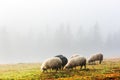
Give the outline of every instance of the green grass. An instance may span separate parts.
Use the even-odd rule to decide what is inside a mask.
[[[7,80],[27,80],[25,79],[29,80],[40,79],[40,72],[41,74],[40,69],[40,64],[36,63],[37,64],[34,63],[32,64],[21,64],[7,65],[0,65],[0,79]]]
[[[54,80],[52,79],[61,80],[110,80],[108,79],[116,80],[120,80],[120,61],[115,61],[113,62],[109,61],[105,61],[101,64],[93,65],[87,65],[87,69],[84,69],[80,70],[78,66],[77,69],[71,70],[61,70],[57,72],[55,71],[51,71],[50,73],[50,71],[42,73],[40,69],[40,63],[26,63],[16,64],[0,65],[0,80],[41,80],[50,79]]]

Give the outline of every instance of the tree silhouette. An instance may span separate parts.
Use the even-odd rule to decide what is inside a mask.
[[[78,30],[75,43],[76,43],[76,47],[80,48],[81,49],[85,49],[86,45],[87,47],[86,42],[86,36],[84,30],[83,32],[83,27],[81,25],[78,29]]]
[[[10,49],[9,50],[10,46],[10,42],[9,37],[7,30],[7,27],[5,25],[2,29],[1,34],[1,51],[4,53],[8,53]]]
[[[62,49],[66,46],[63,45],[65,45],[64,42],[65,36],[64,29],[64,25],[62,23],[57,31],[56,29],[55,36],[55,44],[56,48]],[[63,46],[64,46],[64,47],[63,48]]]
[[[102,48],[102,38],[100,32],[101,34],[100,29],[97,22],[94,27],[93,34],[93,41],[95,49],[96,48],[100,48],[98,49]]]
[[[120,36],[119,38],[120,32],[119,31],[113,34],[109,34],[108,38],[107,36],[106,45],[106,49],[112,51],[119,51],[120,43]]]
[[[67,50],[67,51],[70,50],[70,47],[71,49],[73,42],[74,44],[73,39],[73,38],[69,24],[66,28],[65,28],[63,24],[62,23],[57,31],[56,29],[55,38],[55,45],[58,49]]]

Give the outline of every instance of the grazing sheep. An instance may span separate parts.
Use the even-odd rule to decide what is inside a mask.
[[[68,69],[73,68],[77,66],[78,66],[82,67],[80,68],[81,70],[83,65],[84,66],[86,70],[86,58],[78,56],[77,57],[71,58],[65,66],[64,69]]]
[[[67,64],[68,60],[65,56],[61,55],[57,55],[54,57],[59,57],[60,58],[62,62],[62,66],[61,66],[63,70],[63,67]]]
[[[51,57],[53,58],[49,58],[42,63],[41,68],[41,69],[43,72],[48,70],[49,69],[53,69],[51,70],[55,69],[56,71],[61,68],[62,64],[62,62],[60,58],[56,57]]]
[[[79,56],[79,54],[74,54],[69,58],[73,58]]]
[[[100,65],[103,60],[103,54],[99,53],[100,54],[96,54],[90,57],[90,59],[88,61],[89,65],[91,62],[99,61],[99,63]]]

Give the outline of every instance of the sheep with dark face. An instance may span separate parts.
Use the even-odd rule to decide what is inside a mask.
[[[62,62],[60,58],[56,57],[51,57],[53,58],[49,58],[42,63],[41,68],[41,69],[43,72],[48,70],[49,69],[53,69],[51,70],[55,69],[56,71],[61,68],[62,64]]]
[[[68,69],[72,68],[73,69],[75,67],[80,66],[81,68],[79,69],[82,69],[83,65],[84,66],[86,70],[86,58],[78,56],[76,57],[71,58],[65,66],[64,69]]]
[[[100,54],[96,54],[90,57],[90,59],[88,61],[89,64],[96,61],[100,61],[99,62],[100,65],[103,60],[103,54],[99,53]]]
[[[54,57],[59,57],[61,59],[62,63],[62,70],[63,68],[66,64],[67,64],[68,60],[65,56],[61,55],[57,55]]]
[[[79,54],[74,54],[69,58],[73,58],[79,56]]]

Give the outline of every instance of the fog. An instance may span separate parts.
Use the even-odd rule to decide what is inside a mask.
[[[34,62],[41,62],[47,58],[60,54],[62,54],[69,58],[72,54],[76,54],[76,53],[86,57],[87,58],[91,55],[100,52],[104,54],[105,58],[112,57],[120,57],[120,36],[119,38],[120,32],[120,8],[120,1],[118,0],[64,0],[19,0],[21,1],[15,0],[1,0],[0,3],[0,62],[1,64],[8,63],[13,63]]]

